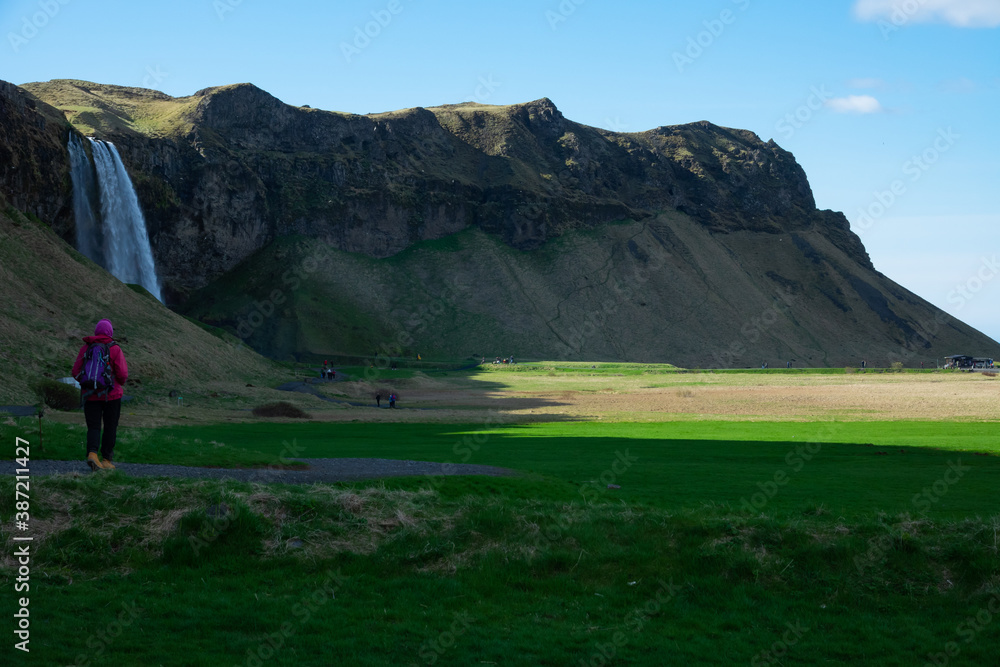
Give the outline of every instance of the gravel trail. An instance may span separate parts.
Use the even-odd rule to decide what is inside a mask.
[[[512,470],[486,465],[456,464],[369,458],[327,458],[311,459],[293,459],[308,465],[308,470],[287,470],[195,467],[177,465],[116,462],[117,470],[92,472],[84,461],[31,460],[29,469],[31,477],[59,474],[122,474],[135,477],[156,477],[230,479],[248,482],[271,483],[313,483],[338,482],[404,476],[478,475],[507,476],[518,474]],[[17,467],[14,461],[0,461],[0,468],[5,474],[14,475]]]

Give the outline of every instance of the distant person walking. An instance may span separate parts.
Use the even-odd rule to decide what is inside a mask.
[[[109,320],[103,319],[96,324],[94,336],[83,337],[84,344],[79,351],[70,374],[81,383],[81,395],[87,427],[86,444],[86,461],[93,471],[100,469],[111,470],[116,469],[112,462],[121,408],[123,387],[128,377],[127,365],[121,349],[113,338],[113,327]],[[101,458],[97,458],[99,446]]]
[[[380,407],[380,402],[382,397],[380,393],[376,393],[375,397],[377,405],[377,407]]]
[[[396,394],[392,393],[389,398],[389,405],[390,409],[395,407],[396,398]]]

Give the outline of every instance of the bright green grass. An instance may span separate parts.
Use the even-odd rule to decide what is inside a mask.
[[[612,664],[765,664],[765,655],[793,626],[800,631],[779,664],[913,665],[952,642],[962,642],[958,664],[995,664],[996,650],[990,631],[965,642],[959,626],[988,606],[997,592],[995,522],[976,520],[958,522],[874,516],[847,522],[833,514],[810,514],[787,520],[739,514],[713,506],[680,512],[610,503],[592,505],[471,493],[458,496],[353,485],[347,490],[140,479],[99,475],[41,481],[34,489],[37,520],[50,521],[49,538],[35,544],[31,593],[32,654],[19,657],[19,664],[60,665],[331,665],[437,664],[598,665],[614,649]],[[0,479],[0,518],[9,526],[13,481]],[[184,514],[170,530],[156,530],[172,511]],[[227,520],[210,519],[205,510],[227,505]],[[13,570],[3,569],[0,582],[10,591]],[[4,616],[13,614],[12,595],[4,596]],[[283,546],[296,539],[304,544],[296,550]]]
[[[546,480],[561,499],[612,501],[675,509],[717,504],[739,510],[746,502],[769,513],[799,513],[819,507],[852,517],[874,511],[928,513],[942,517],[986,516],[996,511],[994,489],[1000,487],[1000,458],[977,453],[1000,453],[995,422],[790,422],[554,423],[489,427],[485,425],[262,423],[122,430],[115,457],[121,461],[234,466],[262,466],[296,458],[368,457],[496,465]],[[51,428],[45,457],[80,459],[83,428]],[[949,467],[960,463],[961,476],[930,501],[913,499],[943,478],[957,479]],[[427,483],[425,478],[400,482],[412,486]],[[31,420],[21,420],[30,439]]]
[[[32,480],[32,518],[49,535],[34,544],[31,595],[32,651],[23,664],[134,665],[413,665],[817,664],[920,665],[952,644],[961,651],[948,665],[997,664],[993,625],[967,620],[1000,603],[996,497],[1000,459],[972,452],[998,452],[994,423],[890,422],[775,423],[693,422],[641,424],[564,422],[533,425],[492,425],[263,423],[122,430],[119,460],[199,463],[274,462],[280,458],[364,456],[501,465],[526,473],[514,478],[424,477],[303,487],[229,482],[143,479],[107,474]],[[48,424],[46,455],[78,458],[83,429]],[[9,548],[14,508],[13,478],[0,479],[0,536]],[[33,439],[36,420],[22,419],[0,435]],[[13,590],[14,569],[0,568],[0,586]],[[15,610],[12,593],[0,610],[9,619]],[[796,449],[811,446],[815,453],[808,462]],[[210,516],[225,504],[226,521]],[[782,653],[780,662],[770,662],[772,646]],[[766,503],[747,510],[756,493]],[[961,477],[947,472],[961,460]]]
[[[778,477],[786,480],[768,502],[768,511],[799,512],[821,505],[836,513],[856,514],[880,510],[892,512],[914,511],[913,496],[947,474],[950,462],[959,461],[971,469],[932,506],[940,516],[989,515],[997,510],[993,489],[1000,488],[1000,458],[975,456],[971,452],[1000,452],[994,423],[732,423],[602,424],[574,422],[513,426],[489,430],[474,426],[378,424],[255,424],[197,429],[205,440],[227,437],[247,449],[276,457],[293,446],[300,457],[372,457],[496,465],[560,480],[575,487],[577,498],[598,498],[670,508],[695,507],[711,502],[739,506]],[[822,443],[810,461],[806,443]],[[193,431],[180,428],[165,431],[178,438]],[[607,490],[607,483],[618,484],[622,489]]]

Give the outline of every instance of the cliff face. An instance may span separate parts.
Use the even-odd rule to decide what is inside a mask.
[[[811,365],[840,365],[868,359],[925,361],[960,350],[996,356],[995,343],[877,273],[843,214],[817,210],[806,176],[791,154],[751,133],[702,122],[635,133],[609,132],[568,121],[548,99],[508,106],[465,104],[360,116],[289,106],[249,84],[206,89],[182,99],[154,92],[70,80],[0,88],[2,183],[9,202],[49,222],[65,239],[73,235],[64,114],[78,131],[115,142],[132,176],[146,215],[155,258],[168,303],[205,321],[226,327],[262,351],[277,356],[382,351],[534,356],[668,361],[691,366],[741,366],[792,359]]]
[[[66,145],[71,128],[61,112],[36,98],[17,86],[0,81],[0,188],[10,205],[49,223],[64,236],[72,241],[72,195],[69,172],[69,161]]]
[[[685,212],[717,232],[748,230],[775,233],[796,229],[829,228],[831,238],[865,264],[868,258],[842,218],[817,213],[805,174],[789,153],[747,131],[724,129],[705,122],[629,134],[604,131],[568,121],[548,99],[504,107],[466,104],[362,116],[291,107],[248,83],[203,90],[188,98],[173,99],[156,92],[68,81],[25,85],[34,94],[68,110],[76,127],[117,143],[146,209],[155,257],[169,302],[180,303],[191,290],[204,286],[274,239],[295,233],[320,239],[338,249],[378,257],[392,256],[418,241],[439,238],[472,226],[497,235],[514,248],[530,250],[567,231],[674,210]]]

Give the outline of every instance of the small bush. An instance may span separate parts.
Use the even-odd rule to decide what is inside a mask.
[[[252,414],[257,417],[279,417],[307,419],[311,417],[305,412],[296,406],[287,402],[282,401],[259,406],[253,409]]]
[[[41,379],[30,386],[33,391],[45,405],[57,410],[69,411],[80,408],[80,391],[75,386],[49,379]]]
[[[903,362],[897,361],[891,363],[891,369],[895,372],[902,372],[904,366]]]

